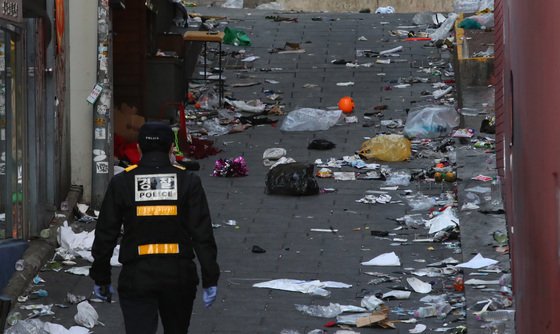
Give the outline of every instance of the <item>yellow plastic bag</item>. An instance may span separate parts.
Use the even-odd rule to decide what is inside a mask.
[[[390,135],[380,135],[374,138],[368,140],[363,143],[360,155],[368,159],[374,158],[389,162],[402,161],[407,159],[411,154],[411,145],[410,141],[402,136],[392,134]]]

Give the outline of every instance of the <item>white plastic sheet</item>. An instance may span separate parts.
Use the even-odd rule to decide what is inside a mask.
[[[409,299],[411,293],[410,291],[398,290],[391,290],[391,291],[384,293],[382,297],[383,299],[388,298],[393,298],[401,300],[405,299]]]
[[[363,265],[380,266],[399,266],[401,265],[399,257],[397,256],[395,252],[391,252],[389,253],[385,253],[378,256],[366,262],[362,262],[361,264]]]
[[[485,267],[495,264],[496,264],[500,261],[492,260],[494,259],[484,258],[479,252],[477,255],[470,260],[466,262],[456,265],[456,267],[465,268],[475,269],[479,269]]]
[[[428,283],[426,283],[415,277],[409,277],[411,278],[407,278],[407,281],[411,287],[412,287],[415,292],[424,294],[428,293],[432,291],[432,285]]]
[[[65,249],[74,250],[90,250],[93,244],[94,238],[94,231],[88,232],[84,231],[79,233],[74,233],[71,227],[68,226],[68,222],[65,221],[62,226],[58,228],[58,234],[57,239],[60,246]]]
[[[349,288],[353,285],[346,284],[341,282],[327,281],[323,282],[318,280],[308,281],[289,279],[276,279],[274,280],[268,281],[254,284],[253,287],[260,288],[267,288],[280,290],[287,291],[299,292],[312,295],[329,296],[330,292],[324,288]]]

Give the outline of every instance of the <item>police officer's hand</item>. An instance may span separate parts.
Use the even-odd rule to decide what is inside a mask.
[[[203,300],[206,307],[208,308],[213,304],[216,299],[217,290],[217,286],[211,286],[213,287],[204,288],[203,291]]]
[[[99,285],[95,284],[94,287],[94,294],[99,298],[110,303],[111,301],[112,296],[115,292],[115,291],[112,286],[108,284],[106,285]]]

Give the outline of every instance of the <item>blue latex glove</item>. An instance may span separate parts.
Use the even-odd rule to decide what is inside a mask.
[[[112,296],[115,292],[115,291],[112,286],[113,285],[96,285],[98,284],[94,285],[94,294],[99,298],[110,303],[111,301]]]
[[[206,307],[209,308],[214,302],[216,300],[217,288],[216,286],[211,286],[213,287],[205,288],[203,290],[203,301]]]

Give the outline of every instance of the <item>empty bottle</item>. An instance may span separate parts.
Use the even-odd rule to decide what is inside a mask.
[[[477,315],[477,319],[479,320],[488,321],[499,321],[514,320],[515,312],[514,310],[498,310],[494,311],[487,311]]]
[[[438,311],[436,306],[432,305],[433,306],[427,306],[418,308],[418,310],[414,312],[414,316],[420,318],[434,317],[438,315]]]
[[[499,176],[492,180],[491,187],[491,202],[490,204],[495,207],[501,207],[502,203],[502,199],[501,182]]]

